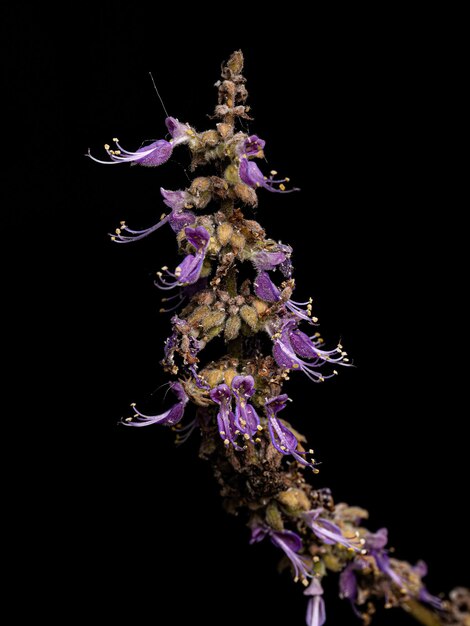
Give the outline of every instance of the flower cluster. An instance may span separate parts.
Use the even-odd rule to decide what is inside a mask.
[[[218,120],[214,129],[201,132],[171,117],[166,118],[168,136],[131,152],[124,149],[115,138],[116,150],[104,145],[110,160],[91,159],[100,163],[158,167],[169,160],[177,146],[186,146],[192,172],[201,166],[212,166],[216,174],[195,177],[186,189],[160,189],[163,203],[171,211],[143,230],[130,229],[123,221],[110,238],[120,245],[141,240],[167,224],[174,231],[181,259],[172,272],[165,265],[157,273],[156,288],[174,294],[163,298],[162,312],[172,312],[171,333],[165,343],[162,365],[170,377],[169,387],[177,401],[161,414],[145,414],[132,405],[135,414],[122,422],[129,428],[160,424],[176,429],[180,443],[198,429],[201,435],[201,458],[210,458],[228,511],[245,513],[254,544],[268,538],[290,565],[294,579],[303,582],[308,599],[307,626],[322,626],[327,618],[322,586],[335,574],[339,574],[339,593],[365,621],[370,620],[377,602],[404,607],[424,623],[468,625],[468,612],[460,612],[462,589],[447,603],[429,593],[422,581],[427,569],[421,561],[414,566],[390,556],[386,529],[372,533],[363,526],[367,511],[334,502],[328,490],[315,488],[304,472],[319,473],[304,437],[280,415],[290,399],[283,389],[292,372],[300,371],[312,382],[322,382],[336,375],[339,367],[351,365],[341,344],[327,350],[318,330],[311,297],[301,302],[293,299],[296,288],[291,246],[268,238],[260,223],[244,216],[243,209],[258,206],[258,190],[284,194],[299,191],[273,170],[266,176],[254,160],[264,158],[265,140],[235,129],[238,118],[249,120],[242,54],[236,51],[223,67],[214,117]],[[213,341],[220,358],[205,358],[205,347]],[[193,412],[185,426],[181,424],[186,412]],[[239,281],[239,269],[244,264],[243,280]],[[244,480],[233,480],[238,473]]]

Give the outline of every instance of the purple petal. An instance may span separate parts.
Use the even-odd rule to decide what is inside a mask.
[[[272,538],[275,540],[282,540],[285,545],[293,552],[297,553],[301,550],[302,546],[302,540],[299,535],[292,531],[285,530],[283,531],[272,531]]]
[[[173,231],[178,233],[181,229],[195,222],[195,216],[192,212],[186,211],[180,211],[176,210],[168,215],[168,220]]]
[[[246,184],[252,187],[262,186],[265,182],[264,177],[261,171],[255,163],[251,162],[244,158],[240,160],[239,174],[242,181]]]
[[[252,376],[235,376],[232,381],[231,386],[233,390],[237,392],[240,396],[244,396],[245,398],[249,398],[254,394],[255,390],[254,380]]]
[[[326,621],[326,617],[325,602],[321,596],[315,596],[310,598],[307,609],[306,620],[307,626],[323,626]]]
[[[343,571],[340,575],[339,579],[339,583],[340,593],[342,597],[350,600],[354,602],[357,599],[358,589],[357,581],[353,565],[349,564]]]
[[[443,610],[443,603],[441,599],[431,594],[423,587],[419,593],[419,600],[426,603],[431,606],[437,610]]]
[[[176,118],[170,117],[166,117],[165,123],[169,132],[174,139],[176,139],[186,136],[189,128],[187,124],[180,123]]]
[[[292,369],[296,361],[289,352],[281,341],[276,341],[273,348],[273,356],[279,366],[280,367],[286,369]]]
[[[209,234],[205,228],[198,226],[200,227],[193,228],[187,227],[185,230],[185,234],[188,241],[195,248],[198,253],[204,252],[209,244],[210,238]]]
[[[160,188],[160,191],[163,198],[164,203],[173,210],[183,210],[188,202],[189,194],[185,191],[180,190],[176,191],[165,190],[164,188]]]
[[[369,533],[366,538],[366,542],[365,547],[369,550],[378,550],[382,549],[387,545],[388,541],[388,530],[385,528],[381,528],[375,533]]]
[[[204,259],[203,255],[197,254],[199,255],[187,255],[178,267],[175,273],[178,272],[178,284],[182,285],[185,284],[193,284],[199,279]]]
[[[254,525],[256,526],[252,526],[251,530],[251,534],[250,543],[251,544],[257,543],[265,539],[265,538],[269,533],[269,531],[266,526]]]
[[[295,436],[278,418],[270,417],[269,420],[268,425],[271,438],[273,444],[276,449],[283,454],[291,454],[297,447],[298,443]]]
[[[249,434],[253,435],[257,432],[257,428],[260,423],[259,417],[255,409],[252,405],[248,404],[246,407],[245,418],[247,425],[247,430]]]
[[[271,280],[267,272],[263,271],[258,274],[255,280],[254,285],[254,290],[257,296],[263,300],[267,302],[276,302],[280,300],[280,291],[274,284]]]
[[[221,384],[211,390],[210,395],[211,399],[218,404],[220,404],[230,399],[232,394],[230,388],[225,384]]]
[[[253,135],[244,140],[239,150],[239,154],[247,156],[256,156],[259,152],[263,150],[266,142],[255,135]]]
[[[267,271],[275,269],[279,265],[285,262],[287,258],[286,254],[280,251],[278,252],[268,252],[264,250],[256,253],[252,260],[253,264],[258,271]]]
[[[149,145],[141,148],[135,154],[145,153],[142,158],[135,160],[134,163],[148,167],[153,167],[158,166],[169,160],[173,150],[173,146],[165,140],[159,140]]]
[[[287,394],[282,394],[269,399],[266,401],[265,405],[267,413],[273,417],[277,415],[277,413],[284,409],[288,401],[288,397]]]
[[[295,330],[290,333],[289,337],[291,344],[295,351],[298,356],[305,358],[316,358],[318,355],[312,342],[310,338],[306,334],[299,330]]]
[[[314,577],[311,582],[309,586],[304,590],[304,595],[309,596],[313,596],[322,595],[324,592],[320,581],[318,578]]]

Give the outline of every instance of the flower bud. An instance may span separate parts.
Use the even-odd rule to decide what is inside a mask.
[[[235,232],[232,234],[231,241],[230,239],[233,249],[234,247],[234,251],[243,250],[245,246],[246,240],[244,236],[239,232]]]
[[[252,303],[252,305],[255,309],[256,310],[258,315],[260,316],[264,314],[269,307],[268,303],[265,302],[259,299],[254,299]]]
[[[233,164],[230,164],[226,169],[224,173],[224,177],[227,182],[233,185],[238,185],[236,184],[240,182],[239,175],[239,170],[237,166]]]
[[[286,491],[281,492],[277,495],[277,499],[283,506],[289,514],[298,514],[302,511],[308,511],[311,507],[309,499],[303,490],[295,488],[291,488]]]
[[[212,311],[203,317],[202,322],[202,326],[205,332],[215,327],[221,325],[225,320],[225,311]]]
[[[238,372],[233,368],[227,368],[224,373],[224,379],[225,383],[229,386],[231,386],[234,377],[238,375]]]
[[[223,123],[219,123],[215,126],[217,126],[218,133],[219,133],[221,137],[225,140],[229,138],[233,135],[233,129],[231,125],[229,124]]]
[[[218,132],[214,130],[210,130],[203,132],[200,138],[204,146],[204,147],[213,148],[219,143],[220,139]]]
[[[254,307],[247,305],[243,305],[240,310],[240,314],[241,318],[245,321],[252,330],[256,330],[258,323],[258,315]]]
[[[256,207],[258,204],[258,200],[257,195],[255,190],[243,183],[238,181],[232,181],[228,178],[226,169],[225,177],[230,182],[234,182],[234,191],[237,198],[238,198],[245,204],[252,207]],[[238,171],[237,174],[238,177]]]
[[[211,309],[206,305],[203,305],[196,307],[194,311],[188,316],[187,321],[193,326],[197,326],[201,323],[202,319],[206,317],[207,315],[211,313]]]
[[[223,246],[227,245],[233,233],[233,226],[228,222],[224,222],[218,226],[217,231],[217,236],[220,243]]]
[[[232,315],[227,321],[225,327],[225,341],[228,342],[233,340],[237,338],[239,334],[241,325],[241,318],[237,315]]]
[[[230,71],[233,75],[237,75],[241,73],[243,69],[244,61],[243,53],[240,51],[235,51],[231,56],[226,65],[226,66]]]
[[[266,517],[266,522],[275,530],[280,531],[284,530],[284,526],[281,514],[275,502],[271,501],[267,507],[265,515]]]

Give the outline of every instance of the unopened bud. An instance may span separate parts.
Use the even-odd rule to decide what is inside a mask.
[[[300,511],[308,511],[311,507],[310,501],[303,490],[294,488],[278,493],[277,499],[286,509],[289,513],[294,514]]]
[[[223,246],[227,245],[231,238],[233,233],[233,226],[228,222],[224,222],[218,226],[217,231],[217,237],[221,245]]]
[[[230,239],[232,245],[235,250],[243,250],[245,246],[246,240],[244,236],[240,233],[238,232],[234,232],[231,237],[231,241]]]
[[[257,195],[254,189],[243,183],[238,181],[234,186],[234,191],[236,196],[245,204],[252,207],[256,207],[258,204],[258,200]],[[232,182],[226,175],[226,179]],[[238,177],[238,171],[237,174]]]
[[[284,530],[284,526],[281,513],[278,508],[276,503],[272,501],[266,508],[266,521],[270,527],[275,530],[280,531]]]
[[[245,321],[252,330],[256,330],[258,323],[258,313],[254,307],[247,305],[243,305],[240,310],[240,314],[241,318]]]
[[[205,332],[212,328],[221,325],[225,320],[225,311],[212,311],[206,315],[202,319],[202,326]]]
[[[237,315],[232,315],[227,321],[225,327],[225,338],[226,342],[232,341],[238,337],[241,325],[241,318]]]

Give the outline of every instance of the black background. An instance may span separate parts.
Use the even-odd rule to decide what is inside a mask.
[[[13,293],[8,306],[18,324],[11,370],[18,386],[19,434],[15,441],[20,465],[33,459],[33,470],[25,483],[32,540],[25,562],[31,587],[41,579],[41,563],[53,564],[53,585],[67,601],[71,614],[111,619],[129,613],[133,624],[159,623],[168,611],[174,624],[200,620],[207,624],[304,623],[302,591],[276,572],[277,555],[269,545],[250,547],[244,522],[224,514],[209,468],[197,459],[197,439],[175,450],[171,432],[157,428],[126,430],[116,425],[134,400],[157,411],[164,405],[159,361],[170,318],[158,314],[159,296],[151,277],[160,266],[176,264],[174,237],[169,229],[131,246],[113,246],[106,235],[123,219],[136,228],[153,224],[163,210],[158,187],[181,188],[187,184],[185,148],[161,169],[98,166],[83,156],[89,147],[97,156],[114,135],[129,149],[165,135],[164,115],[147,73],[152,70],[169,114],[200,129],[210,127],[220,63],[236,48],[244,49],[253,121],[248,129],[267,140],[267,168],[288,176],[303,192],[286,196],[262,193],[256,216],[272,237],[293,245],[299,299],[312,295],[324,336],[333,343],[340,337],[357,366],[322,386],[292,375],[290,419],[306,433],[322,465],[316,484],[333,488],[337,501],[359,504],[371,510],[370,528],[387,526],[398,556],[412,560],[424,558],[430,566],[429,588],[434,593],[468,581],[468,547],[460,532],[469,526],[459,504],[468,495],[467,441],[460,430],[467,413],[464,375],[466,342],[461,313],[465,291],[462,226],[444,174],[451,150],[444,145],[458,116],[460,40],[455,33],[459,16],[342,13],[309,17],[291,8],[255,19],[244,5],[200,14],[178,7],[134,9],[115,3],[57,16],[29,6],[11,16],[7,75],[13,112],[21,111],[21,159],[11,162],[14,187],[5,217]],[[328,601],[328,624],[354,624],[355,620],[345,603]],[[409,624],[407,615],[383,613],[376,624]],[[45,595],[46,615],[56,605]],[[327,596],[336,594],[334,579],[327,586]]]

